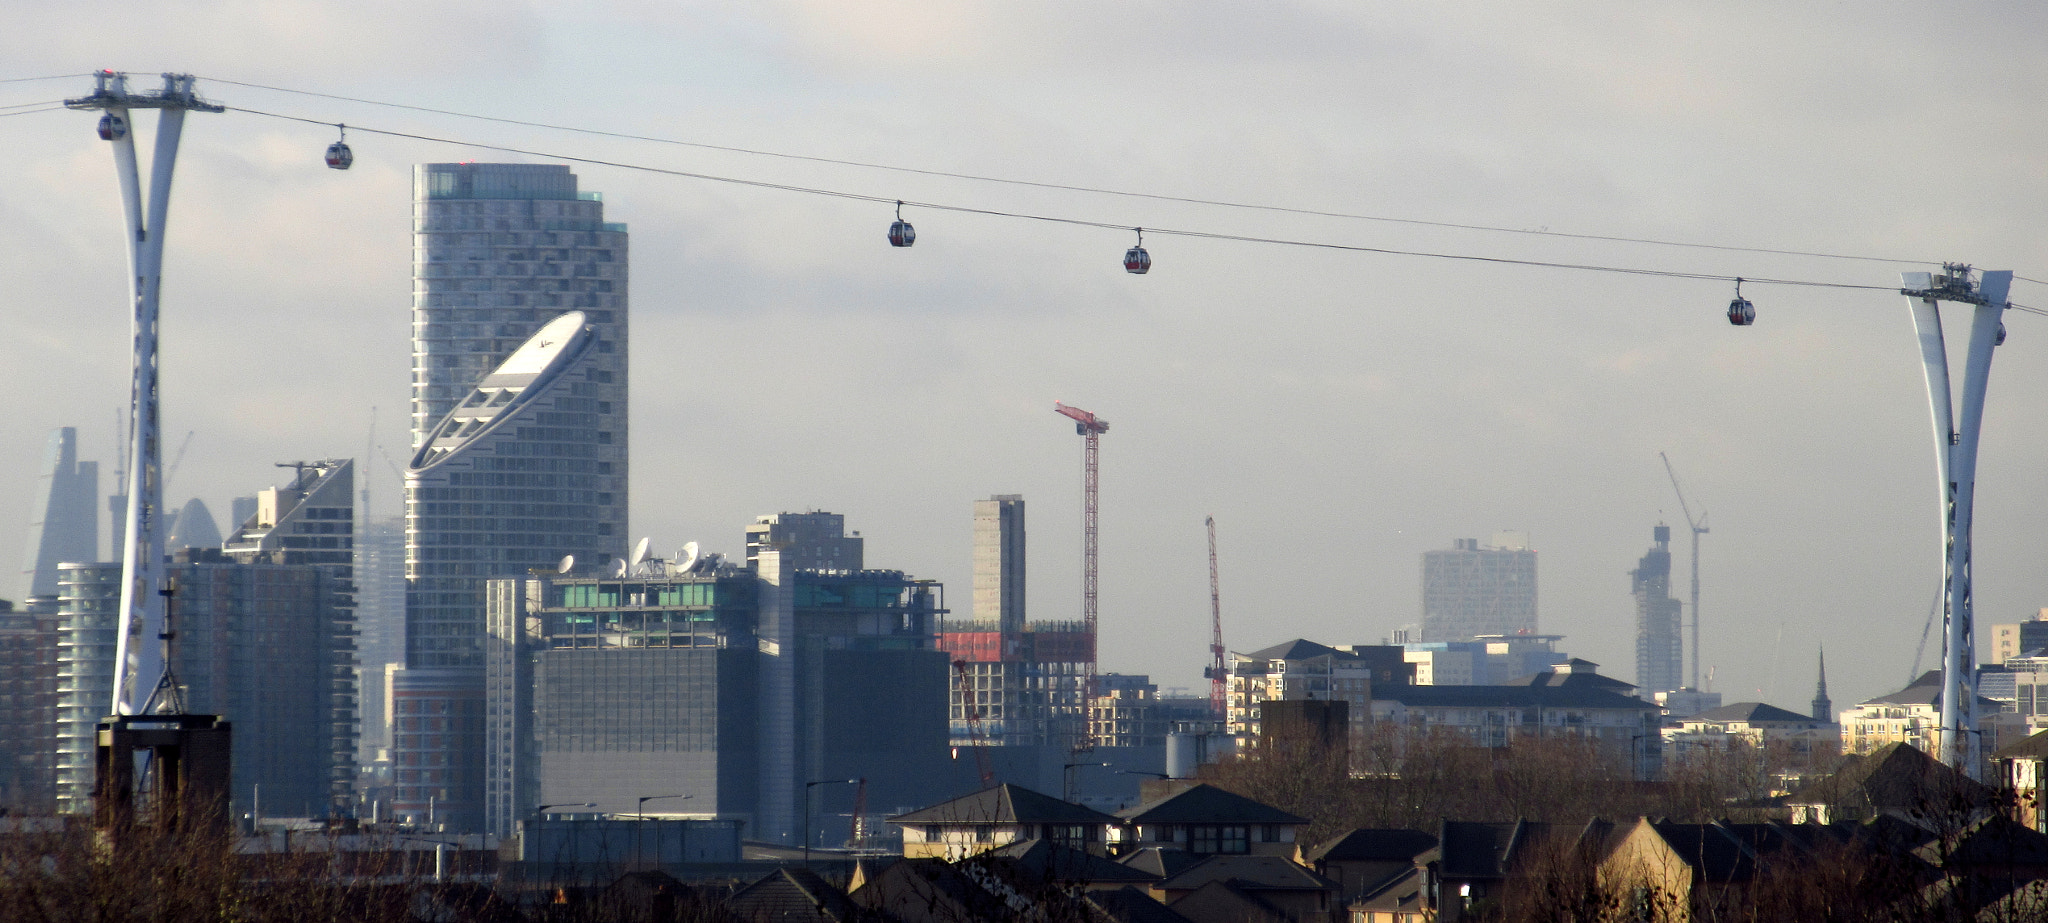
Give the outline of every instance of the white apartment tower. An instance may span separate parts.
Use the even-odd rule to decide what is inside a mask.
[[[1001,631],[1009,633],[1022,632],[1025,620],[1026,536],[1024,499],[1019,494],[999,494],[973,504],[972,610],[974,621],[999,625]]]

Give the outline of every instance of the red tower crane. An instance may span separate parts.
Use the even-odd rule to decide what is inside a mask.
[[[1226,686],[1227,670],[1222,634],[1215,524],[1212,516],[1204,519],[1207,529],[1209,564],[1209,579],[1212,608],[1212,665],[1204,671],[1211,681],[1210,707],[1218,722],[1227,720]]]
[[[1075,421],[1076,432],[1084,438],[1083,585],[1083,617],[1087,648],[1083,686],[1082,719],[1085,728],[1096,691],[1097,680],[1098,498],[1098,471],[1099,437],[1109,429],[1109,424],[1092,413],[1055,401],[1055,411]]]

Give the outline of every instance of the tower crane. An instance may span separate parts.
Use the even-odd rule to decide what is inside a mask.
[[[1098,487],[1099,438],[1110,426],[1093,413],[1055,401],[1055,411],[1075,421],[1076,433],[1084,438],[1083,583],[1083,616],[1086,650],[1082,688],[1081,717],[1083,740],[1088,740],[1088,720],[1097,685]]]
[[[981,786],[985,789],[995,786],[995,775],[987,752],[978,699],[967,660],[961,659],[953,662],[960,688],[963,707],[966,713],[971,749],[975,758]]]
[[[1660,451],[1659,455],[1666,469],[1691,532],[1690,552],[1691,556],[1691,638],[1690,686],[1696,691],[1700,691],[1700,627],[1699,536],[1708,533],[1707,514],[1704,509],[1696,520],[1690,512],[1674,470],[1665,453]]]
[[[1226,690],[1227,670],[1222,633],[1215,524],[1212,516],[1205,518],[1208,542],[1209,584],[1212,608],[1212,643],[1211,647],[1212,663],[1205,671],[1210,681],[1210,707],[1217,721],[1227,720]]]

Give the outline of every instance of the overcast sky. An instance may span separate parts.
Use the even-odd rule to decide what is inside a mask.
[[[887,247],[888,206],[585,164],[574,169],[631,231],[633,530],[669,550],[693,539],[736,556],[752,516],[783,510],[837,510],[868,537],[868,563],[945,581],[953,607],[968,610],[971,501],[997,492],[1027,496],[1032,618],[1079,614],[1080,442],[1054,400],[1102,415],[1102,668],[1194,688],[1209,640],[1204,516],[1218,520],[1226,644],[1245,651],[1301,636],[1330,643],[1376,642],[1418,617],[1420,553],[1505,528],[1527,531],[1540,554],[1541,626],[1617,677],[1635,674],[1629,573],[1662,520],[1683,563],[1685,525],[1657,452],[1667,451],[1712,532],[1702,538],[1706,662],[1723,696],[1805,710],[1823,642],[1838,707],[1903,685],[1941,576],[1928,402],[1904,299],[1892,292],[1748,284],[1756,326],[1726,324],[1730,284],[1148,235],[1150,275],[1120,269],[1131,232],[915,209],[916,247]],[[1000,211],[1353,246],[1884,286],[1946,258],[2044,279],[2048,14],[2032,4],[1225,3],[748,3],[287,2],[101,3],[87,20],[66,4],[0,0],[0,78],[82,75],[0,85],[0,106],[84,95],[91,69],[197,73],[204,96],[232,107],[546,153]],[[162,386],[167,456],[196,431],[168,491],[173,508],[195,494],[215,509],[282,478],[273,461],[364,454],[375,406],[378,443],[404,459],[409,359],[411,165],[424,161],[549,160],[352,130],[354,170],[321,166],[333,129],[234,111],[189,118],[167,233]],[[21,561],[38,457],[49,429],[70,424],[110,479],[130,346],[117,186],[92,114],[59,111],[0,118],[0,394],[0,561]],[[2015,313],[1992,375],[1976,529],[1978,622],[2014,621],[2048,605],[2043,545],[2048,318]],[[1446,223],[1904,259],[1854,261],[1463,230],[1028,188],[526,128],[232,85],[223,80],[716,145],[1043,182]],[[377,515],[397,514],[398,477],[371,459]],[[2014,302],[2048,306],[2048,285],[2015,283]]]

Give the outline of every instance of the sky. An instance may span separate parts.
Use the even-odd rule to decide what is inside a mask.
[[[409,392],[410,174],[415,162],[597,160],[574,169],[631,231],[632,530],[665,551],[692,540],[735,556],[755,515],[816,509],[839,512],[867,538],[868,563],[944,581],[956,612],[969,612],[971,502],[999,492],[1028,498],[1030,617],[1072,619],[1080,611],[1081,441],[1052,403],[1079,405],[1110,421],[1101,463],[1101,668],[1196,689],[1209,644],[1206,515],[1217,521],[1225,644],[1243,652],[1293,639],[1372,644],[1419,617],[1421,553],[1514,528],[1538,549],[1541,627],[1613,676],[1634,677],[1631,571],[1663,521],[1683,563],[1686,525],[1658,452],[1666,452],[1710,531],[1701,538],[1704,656],[1713,692],[1805,711],[1823,644],[1838,707],[1900,688],[1911,673],[1942,572],[1928,396],[1898,275],[1953,260],[2045,280],[2048,12],[2029,4],[1226,3],[446,2],[109,2],[87,23],[60,4],[0,0],[0,107],[85,95],[93,69],[197,74],[202,95],[232,111],[189,117],[168,220],[161,349],[166,464],[194,434],[167,487],[172,508],[197,495],[214,508],[283,479],[280,460],[366,456],[376,516],[396,515]],[[45,434],[68,424],[110,478],[130,349],[118,187],[91,113],[0,115],[0,534],[0,560],[21,561]],[[1980,464],[1975,565],[1979,632],[2048,607],[2042,564],[2048,317],[2014,312],[1994,363]],[[1404,221],[1336,217],[1004,184],[497,123],[280,89],[778,154]],[[1728,325],[1729,282],[1222,240],[1159,229],[1515,260],[1868,286],[1745,285],[1756,325]],[[893,205],[688,178],[676,171],[1108,225],[1104,227],[907,206],[917,245],[887,246]],[[350,124],[353,170],[320,164],[336,122]],[[1143,277],[1119,266],[1139,226],[1154,265]],[[2018,281],[2013,302],[2048,307],[2048,285]],[[1939,626],[1918,663],[1939,664]]]

